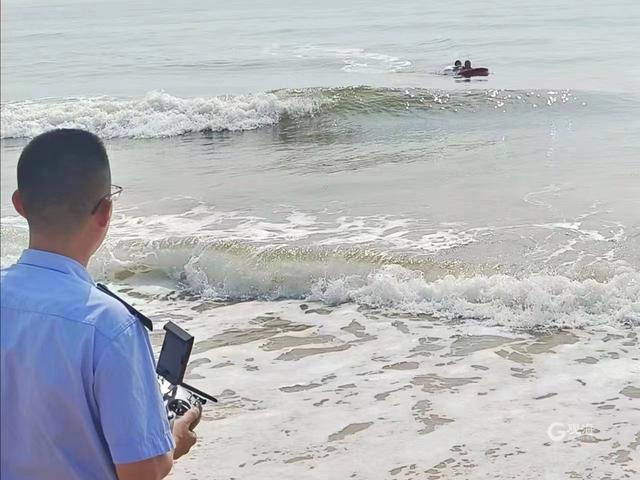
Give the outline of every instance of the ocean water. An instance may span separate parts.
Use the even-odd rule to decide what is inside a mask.
[[[195,454],[177,465],[174,478],[631,478],[640,472],[640,352],[637,334],[640,323],[640,103],[637,44],[640,7],[635,1],[589,2],[334,2],[156,2],[8,0],[2,4],[1,209],[2,266],[16,260],[27,241],[26,225],[11,208],[17,157],[29,138],[54,127],[85,127],[106,139],[115,183],[124,186],[107,242],[89,267],[95,277],[112,285],[157,321],[176,320],[197,336],[190,381],[220,396],[221,404],[207,409]],[[438,73],[457,58],[491,69],[487,78],[465,82]]]

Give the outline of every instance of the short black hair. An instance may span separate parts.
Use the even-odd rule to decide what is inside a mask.
[[[78,227],[90,216],[93,209],[101,197],[109,193],[111,180],[111,175],[108,156],[103,143],[95,134],[79,129],[56,129],[42,134],[32,139],[22,152],[18,161],[17,174],[18,187],[27,219],[31,228],[40,228],[50,231],[71,232]]]
[[[462,64],[460,60],[456,60],[454,64],[454,66],[460,66]]]

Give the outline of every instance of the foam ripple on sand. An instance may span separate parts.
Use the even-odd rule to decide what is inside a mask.
[[[319,303],[283,302],[248,302],[205,310],[176,320],[197,337],[189,382],[218,396],[220,404],[207,406],[199,430],[200,446],[173,471],[177,479],[188,478],[190,473],[241,478],[409,478],[565,478],[581,478],[587,473],[615,478],[632,478],[638,458],[638,347],[637,331],[632,328],[606,327],[529,332],[468,322],[448,323],[423,315],[393,314],[359,308],[352,304],[328,308]],[[199,301],[144,302],[154,320],[186,313]]]

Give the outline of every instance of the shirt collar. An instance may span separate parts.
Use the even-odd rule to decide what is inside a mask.
[[[93,281],[85,267],[75,260],[69,257],[51,252],[33,249],[25,249],[17,263],[57,271],[64,274],[71,275],[87,282],[93,284]]]

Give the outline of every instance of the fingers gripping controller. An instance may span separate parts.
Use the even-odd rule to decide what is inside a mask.
[[[169,391],[164,395],[165,405],[170,422],[177,418],[184,416],[190,409],[196,407],[201,413],[203,404],[207,399],[201,399],[199,396],[180,386],[171,386]],[[198,419],[191,425],[191,429],[195,428],[199,422],[199,415]]]

